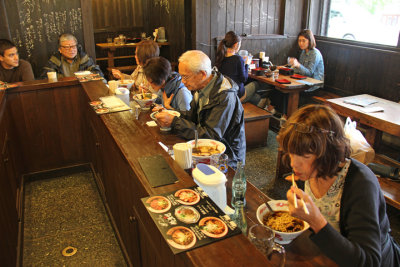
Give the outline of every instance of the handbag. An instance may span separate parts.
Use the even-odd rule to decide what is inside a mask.
[[[352,152],[351,153],[351,157],[365,164],[367,164],[373,161],[375,156],[375,151],[371,146],[366,140],[362,133],[356,128],[356,122],[347,117],[346,122],[344,128],[345,136],[350,140],[350,144]]]

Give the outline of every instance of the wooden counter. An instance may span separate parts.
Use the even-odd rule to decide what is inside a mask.
[[[7,91],[6,103],[9,118],[7,128],[12,134],[11,148],[18,157],[20,163],[15,164],[16,171],[14,175],[16,179],[23,174],[85,163],[92,163],[99,189],[116,230],[118,239],[130,265],[141,266],[273,266],[274,258],[270,261],[257,251],[244,235],[237,235],[185,253],[173,254],[145,208],[140,201],[142,197],[169,192],[194,185],[193,179],[170,158],[168,154],[157,144],[158,140],[169,146],[182,140],[172,134],[162,134],[157,127],[150,128],[144,124],[149,118],[150,112],[140,114],[139,120],[135,120],[133,114],[129,111],[100,115],[96,114],[87,102],[108,94],[108,88],[101,82],[91,82],[80,84],[76,78],[62,80],[56,84],[45,81],[38,81]],[[176,184],[153,188],[149,184],[138,162],[138,157],[162,154],[179,180]],[[287,247],[287,265],[305,266],[334,265],[329,259],[322,255],[308,238],[307,232]],[[247,195],[247,213],[249,226],[256,222],[255,211],[262,201],[259,195],[265,197],[259,190],[249,183]],[[229,171],[229,180],[233,175],[232,169]],[[2,250],[1,255],[11,256]],[[9,198],[19,198],[10,194]],[[228,189],[228,200],[231,195]]]

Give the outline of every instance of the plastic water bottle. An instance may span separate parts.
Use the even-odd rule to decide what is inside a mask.
[[[234,208],[245,205],[245,194],[247,186],[246,183],[246,179],[244,171],[244,167],[241,161],[239,161],[237,165],[237,169],[234,178],[233,176],[232,187],[232,199],[231,203]]]

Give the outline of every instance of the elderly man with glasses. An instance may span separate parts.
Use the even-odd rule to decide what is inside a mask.
[[[71,34],[62,34],[59,38],[58,42],[59,46],[58,52],[54,53],[49,60],[43,70],[41,77],[43,79],[47,78],[47,72],[57,72],[57,78],[66,77],[73,77],[75,72],[80,71],[89,71],[93,73],[97,73],[103,76],[103,74],[98,65],[95,64],[92,58],[87,55],[82,49],[83,48],[79,45],[75,36]]]
[[[181,112],[181,116],[177,117],[165,112],[161,112],[156,115],[157,121],[164,127],[171,127],[173,131],[182,137],[189,140],[195,138],[195,130],[197,130],[200,138],[205,138],[217,140],[225,144],[226,148],[226,153],[229,157],[229,165],[235,169],[238,161],[245,162],[246,143],[245,139],[244,120],[244,110],[237,95],[238,87],[234,81],[218,72],[213,71],[209,57],[201,51],[196,50],[192,50],[184,53],[179,59],[179,72],[186,87],[195,94],[190,104],[191,108],[189,111]]]

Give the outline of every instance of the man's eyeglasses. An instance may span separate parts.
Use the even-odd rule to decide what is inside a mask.
[[[293,126],[293,129],[298,132],[301,133],[307,133],[320,132],[326,134],[328,134],[330,138],[334,137],[335,133],[336,132],[328,130],[313,126],[301,123],[287,123],[286,120],[280,120],[280,124],[281,128],[286,128],[290,126]]]
[[[187,80],[191,78],[191,77],[195,75],[196,74],[191,74],[189,75],[181,75],[182,79],[183,80]]]
[[[77,47],[77,45],[71,45],[69,46],[62,46],[60,47],[67,50],[76,49]]]

